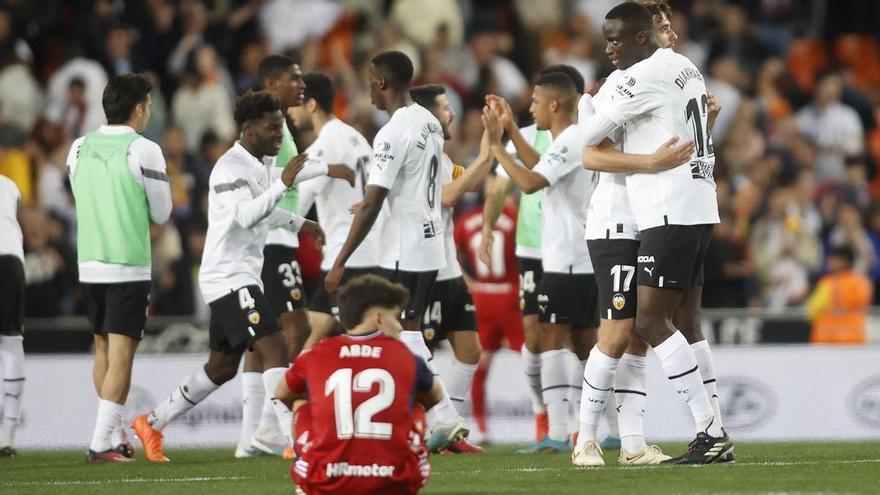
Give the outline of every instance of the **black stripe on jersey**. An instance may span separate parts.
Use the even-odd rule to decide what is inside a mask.
[[[614,391],[615,393],[632,394],[641,395],[646,397],[647,395],[645,392],[633,390],[621,389],[615,389]]]
[[[613,390],[613,387],[610,387],[606,389],[601,389],[596,387],[592,385],[584,378],[583,381],[591,388],[598,391],[609,391]]]
[[[677,375],[671,376],[670,375],[669,379],[672,380],[685,376],[694,372],[698,370],[698,366],[694,366],[693,368],[687,371]]]
[[[216,185],[214,189],[216,193],[220,193],[234,190],[241,187],[247,187],[248,185],[247,181],[243,179],[239,178],[235,182],[231,183],[224,183]]]
[[[704,380],[703,383],[704,384],[714,383],[718,380],[714,379],[710,379],[708,380]]]
[[[4,382],[16,382],[25,381],[25,378],[23,377],[21,378],[15,378],[3,379]]]
[[[157,170],[141,167],[140,169],[144,177],[156,180],[164,181],[165,182],[169,182],[169,176],[165,173]]]

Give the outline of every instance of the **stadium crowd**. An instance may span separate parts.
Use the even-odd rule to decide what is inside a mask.
[[[530,79],[542,66],[562,62],[578,68],[590,85],[613,70],[602,50],[600,26],[604,15],[618,0],[255,0],[0,0],[0,173],[11,177],[22,191],[28,316],[52,316],[82,312],[76,273],[74,210],[64,163],[72,141],[105,122],[100,97],[109,77],[135,71],[147,73],[154,83],[153,115],[145,136],[161,144],[172,181],[173,221],[152,228],[154,281],[152,314],[191,315],[207,320],[207,310],[194,284],[206,231],[207,183],[213,164],[237,136],[231,110],[236,96],[255,87],[257,66],[268,53],[287,53],[299,60],[304,72],[317,69],[331,75],[340,90],[335,111],[370,139],[387,118],[371,107],[365,73],[371,55],[387,50],[402,50],[414,61],[417,83],[443,83],[459,120],[447,152],[457,163],[469,163],[477,155],[482,129],[480,110],[485,94],[499,94],[510,102],[522,122],[529,119]],[[868,0],[832,3],[825,0],[672,1],[677,48],[702,70],[723,108],[715,128],[716,176],[722,224],[716,228],[706,263],[705,307],[765,307],[779,309],[803,305],[817,279],[826,271],[826,252],[845,244],[855,250],[855,268],[880,285],[880,50],[877,39],[880,6]],[[317,276],[320,252],[304,242],[300,262],[307,279]],[[295,136],[302,150],[315,138],[306,131]],[[481,199],[474,197],[459,209],[462,213]]]

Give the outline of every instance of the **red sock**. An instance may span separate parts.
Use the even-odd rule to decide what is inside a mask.
[[[479,429],[484,434],[488,431],[486,419],[485,388],[485,384],[488,374],[488,366],[482,359],[474,375],[471,391],[472,401],[472,413]]]

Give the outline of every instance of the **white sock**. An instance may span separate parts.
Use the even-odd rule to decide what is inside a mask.
[[[429,410],[427,411],[426,418],[427,422],[432,428],[436,425],[440,424],[445,425],[449,425],[455,423],[460,417],[460,416],[444,387],[443,386],[444,397],[441,401]]]
[[[124,416],[124,410],[119,413],[118,422],[111,435],[111,443],[112,447],[123,445],[129,443],[129,438],[127,432],[127,422]]]
[[[123,405],[101,399],[99,402],[98,411],[96,417],[96,424],[91,443],[89,448],[93,451],[98,452],[106,451],[112,448],[111,441],[111,436],[113,431],[119,423],[123,408]]]
[[[0,357],[3,367],[3,392],[4,396],[3,403],[4,418],[3,423],[3,435],[0,439],[0,447],[7,446],[14,447],[15,441],[14,437],[16,428],[20,421],[21,406],[25,381],[23,336],[0,336]]]
[[[718,425],[723,427],[719,397],[717,393],[717,386],[714,359],[707,340],[703,340],[690,345],[693,351],[697,362],[706,392],[714,411],[716,421]]]
[[[155,407],[148,415],[148,421],[153,428],[161,431],[170,423],[190,410],[221,386],[210,380],[203,367],[199,367],[184,379],[174,392],[164,401]]]
[[[653,348],[662,365],[664,371],[671,382],[679,398],[685,401],[691,411],[695,424],[697,432],[704,431],[714,437],[722,436],[721,426],[714,420],[714,412],[706,394],[694,354],[684,336],[678,331],[663,342]]]
[[[531,353],[524,344],[521,349],[521,358],[523,369],[527,379],[532,399],[532,405],[533,413],[537,414],[547,412],[543,400],[541,382],[541,358],[540,354]]]
[[[619,360],[608,356],[600,351],[598,346],[594,346],[589,355],[583,375],[583,387],[579,419],[580,423],[578,443],[597,440],[599,420],[606,406],[607,398],[612,394],[614,377]]]
[[[288,407],[275,397],[275,391],[280,381],[284,379],[287,368],[281,367],[276,367],[264,371],[262,377],[266,393],[265,394],[273,408],[278,426],[282,434],[287,441],[289,446],[293,446],[293,435],[292,433],[293,413]]]
[[[460,415],[464,405],[464,401],[467,396],[472,384],[474,375],[478,366],[477,364],[467,364],[459,361],[453,357],[451,369],[448,378],[445,382],[450,399],[453,403]]]
[[[547,410],[549,431],[548,435],[552,440],[565,441],[567,437],[568,410],[569,376],[567,350],[561,349],[541,353],[541,381],[543,386],[542,393],[543,400]]]
[[[580,409],[583,386],[583,379],[586,360],[582,361],[578,359],[577,355],[573,352],[569,352],[569,394],[568,398],[569,404],[569,420],[570,424],[569,431],[578,431]]]
[[[619,422],[618,418],[616,394],[612,391],[607,397],[605,407],[603,413],[608,429],[608,436],[619,439],[620,435],[619,428]]]
[[[644,436],[644,421],[646,402],[646,373],[647,361],[646,357],[632,354],[624,354],[620,360],[615,376],[614,388],[618,406],[619,431],[622,448],[633,455],[640,452],[647,448]]]
[[[410,350],[415,355],[421,357],[430,365],[433,372],[434,369],[431,363],[432,357],[429,349],[425,343],[423,335],[420,331],[413,331],[405,330],[400,333],[400,339]]]
[[[239,444],[239,448],[244,450],[249,449],[255,432],[260,423],[262,409],[264,404],[265,395],[262,374],[257,372],[245,372],[241,374],[242,380],[242,430]]]

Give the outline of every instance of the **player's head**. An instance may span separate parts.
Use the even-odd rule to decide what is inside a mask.
[[[411,88],[409,93],[413,101],[419,105],[429,110],[440,122],[442,127],[445,141],[451,139],[451,126],[456,116],[448,101],[445,88],[443,86],[434,84],[428,84]]]
[[[553,72],[542,75],[536,80],[532,95],[532,102],[530,108],[535,123],[538,129],[544,130],[550,128],[556,116],[563,115],[569,116],[574,112],[579,95],[571,78],[562,72]]]
[[[311,72],[304,75],[302,79],[305,83],[305,89],[302,105],[290,109],[289,114],[292,118],[294,126],[301,130],[310,130],[314,125],[313,116],[319,116],[325,117],[333,113],[333,109],[335,98],[335,88],[333,82],[327,75],[317,72]]]
[[[283,55],[269,55],[261,61],[257,72],[257,78],[262,89],[272,92],[279,98],[282,111],[286,112],[287,108],[298,106],[302,103],[305,84],[302,78],[302,71],[294,59]]]
[[[653,18],[654,34],[658,45],[662,48],[674,48],[678,37],[677,33],[671,28],[671,8],[666,0],[630,0],[641,5],[650,11]]]
[[[340,289],[337,298],[340,314],[340,320],[344,328],[349,332],[355,329],[370,330],[380,330],[387,335],[394,337],[398,337],[402,329],[399,319],[402,312],[408,305],[410,296],[408,290],[403,286],[374,275],[364,275],[353,279]]]
[[[577,69],[570,65],[564,64],[558,64],[546,67],[538,73],[538,77],[555,72],[563,73],[570,77],[573,82],[574,82],[576,90],[581,95],[585,89],[585,81],[582,74]]]
[[[399,51],[388,51],[377,55],[370,61],[369,74],[372,104],[384,111],[386,106],[383,94],[388,93],[395,94],[404,93],[409,89],[414,72],[413,64],[407,55]]]
[[[855,260],[855,253],[852,247],[848,245],[841,245],[830,250],[827,263],[829,272],[837,272],[851,269]]]
[[[152,84],[145,75],[132,73],[115,77],[109,81],[103,92],[102,103],[108,124],[113,125],[130,124],[136,132],[143,132],[149,121],[151,113],[151,98],[149,93],[152,89]]]
[[[603,36],[605,40],[605,51],[614,66],[619,69],[624,70],[649,56],[657,46],[653,34],[653,18],[650,11],[637,3],[630,2],[621,4],[610,10],[606,16],[603,26]]]
[[[267,91],[249,91],[237,99],[234,114],[234,118],[240,128],[242,145],[258,158],[277,155],[281,145],[282,138],[283,118],[278,97]]]

